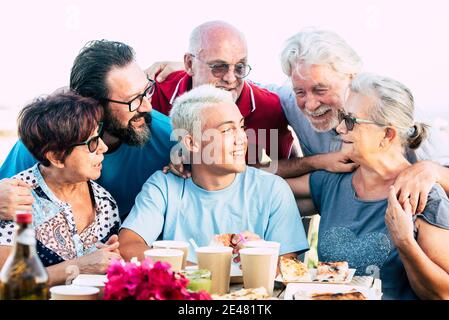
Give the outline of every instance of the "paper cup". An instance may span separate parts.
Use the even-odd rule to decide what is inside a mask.
[[[243,276],[244,287],[245,289],[264,287],[270,295],[272,295],[274,286],[274,280],[276,275],[276,271],[278,259],[278,250],[271,248],[265,248],[244,248],[240,250],[240,254]]]
[[[211,273],[211,278],[212,282],[211,287],[211,293],[216,294],[225,294],[229,292],[230,280],[230,275],[232,255],[232,248],[226,247],[216,246],[218,247],[202,247],[195,249],[196,253],[198,262],[198,269],[208,269]]]
[[[184,253],[182,264],[182,269],[184,270],[186,266],[187,256],[188,258],[189,243],[183,241],[167,240],[163,240],[159,241],[156,241],[152,243],[152,247],[156,249],[158,248],[175,249],[182,250]]]
[[[271,248],[277,250],[279,256],[280,247],[280,243],[278,242],[273,241],[257,240],[250,240],[252,241],[247,241],[243,243],[244,248]]]
[[[72,281],[72,285],[87,287],[95,287],[99,289],[99,299],[102,299],[104,292],[105,283],[107,282],[107,277],[106,275],[86,274],[80,274]]]
[[[98,288],[85,286],[67,285],[62,285],[58,286],[50,287],[51,300],[98,300],[98,295],[100,290]]]
[[[144,252],[145,258],[150,257],[153,261],[155,263],[158,261],[162,262],[166,262],[170,264],[172,271],[178,272],[181,270],[182,266],[184,252],[182,250],[174,249],[151,249]]]

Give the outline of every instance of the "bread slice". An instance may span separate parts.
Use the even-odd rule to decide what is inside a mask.
[[[280,257],[280,269],[282,276],[284,282],[311,282],[311,277],[308,269],[306,265],[300,261],[293,257],[289,258],[284,257]]]

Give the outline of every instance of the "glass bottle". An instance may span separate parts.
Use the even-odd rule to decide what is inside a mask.
[[[5,300],[48,300],[48,275],[36,251],[36,245],[35,232],[32,226],[32,213],[27,212],[25,213],[17,213],[15,221],[18,228],[16,233],[15,244],[0,273],[0,299]]]

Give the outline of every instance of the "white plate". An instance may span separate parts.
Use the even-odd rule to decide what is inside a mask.
[[[276,277],[275,281],[285,283],[285,284],[290,283],[314,283],[333,284],[346,284],[351,282],[354,275],[356,271],[356,269],[349,269],[348,275],[344,281],[338,281],[340,282],[334,281],[320,281],[316,279],[316,277],[317,269],[309,269],[309,273],[310,275],[311,281],[294,281],[288,282],[284,281],[281,274],[280,274]]]
[[[237,266],[239,265],[231,264],[231,268],[230,275],[232,277],[240,277],[244,274],[242,274],[242,270]],[[192,266],[186,266],[185,270],[198,270],[198,266],[196,265]]]
[[[293,300],[294,295],[296,300],[310,300],[312,294],[329,293],[346,293],[355,290],[361,292],[369,300],[380,300],[382,295],[376,295],[376,291],[374,288],[370,288],[359,286],[347,285],[339,284],[317,283],[289,283],[286,288],[284,296],[284,300]],[[295,296],[295,294],[300,292],[299,296]]]

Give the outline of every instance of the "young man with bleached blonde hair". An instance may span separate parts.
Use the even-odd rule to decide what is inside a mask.
[[[119,235],[121,252],[126,259],[134,257],[143,258],[145,250],[157,239],[188,241],[192,239],[200,246],[207,246],[216,234],[229,233],[242,233],[249,237],[259,237],[263,239],[280,242],[280,254],[294,256],[309,249],[308,244],[294,197],[287,183],[280,177],[246,165],[245,154],[248,143],[244,129],[244,119],[230,93],[210,85],[204,85],[193,89],[176,99],[170,114],[174,130],[184,150],[190,154],[191,162],[191,178],[184,179],[171,173],[165,174],[160,171],[151,176],[144,185],[129,216],[125,221]],[[189,261],[196,262],[194,249],[190,248]]]

